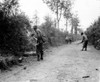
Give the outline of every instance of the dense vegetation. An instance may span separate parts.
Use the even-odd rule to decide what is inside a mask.
[[[100,38],[100,16],[97,21],[96,21],[88,28],[86,32],[89,39],[89,44],[90,42],[93,46],[94,44],[94,47],[97,47],[95,48],[100,49],[100,40],[99,42]]]
[[[29,20],[28,19],[25,15],[20,13],[19,15],[18,10],[18,6],[17,8],[18,2],[15,0],[6,0],[2,3],[0,3],[0,50],[1,52],[4,51],[3,53],[5,52],[9,52],[15,54],[19,53],[17,52],[22,52],[26,47],[28,43],[28,39],[26,29],[28,29],[30,26]]]
[[[51,17],[47,16],[45,18],[45,22],[41,25],[40,29],[44,32],[46,37],[46,41],[47,41],[49,45],[53,46],[58,45],[65,42],[65,37],[67,33],[65,32],[60,31],[59,29],[55,28],[55,24]]]
[[[18,65],[19,58],[25,50],[27,50],[32,46],[28,46],[30,45],[30,41],[28,35],[28,33],[31,29],[30,23],[28,18],[21,12],[19,12],[18,5],[18,1],[16,0],[4,0],[4,1],[0,3],[0,69],[5,68],[5,69],[8,68],[9,63],[11,66],[13,62],[13,64],[17,63]],[[22,59],[21,57],[20,59]]]

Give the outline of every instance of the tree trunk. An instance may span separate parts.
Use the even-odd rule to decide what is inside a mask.
[[[68,31],[67,26],[68,26],[68,22],[66,18],[66,31]]]
[[[75,35],[77,35],[77,27],[75,27]]]
[[[71,34],[73,34],[73,25],[71,28]]]
[[[57,21],[56,19],[57,23],[56,21],[56,26],[59,30],[59,22],[58,11],[58,2],[57,4],[57,13],[56,11]]]
[[[57,29],[59,29],[59,22],[58,19],[56,25]]]

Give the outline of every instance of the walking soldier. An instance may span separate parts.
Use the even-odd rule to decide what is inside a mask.
[[[36,36],[35,36],[37,40],[36,51],[37,56],[37,60],[40,61],[40,59],[43,60],[43,53],[44,55],[43,49],[43,45],[44,41],[42,32],[36,27],[38,26],[34,26],[33,28],[35,32]]]

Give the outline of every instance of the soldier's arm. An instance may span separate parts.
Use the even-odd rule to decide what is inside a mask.
[[[37,41],[37,38],[36,38],[34,33],[33,33],[29,36],[32,38],[36,41]]]
[[[77,44],[80,44],[84,42],[84,37],[82,37],[82,41]]]

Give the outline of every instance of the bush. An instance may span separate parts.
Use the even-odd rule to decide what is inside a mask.
[[[18,14],[18,13],[16,14],[15,12],[11,12],[12,8],[15,8],[16,6],[15,2],[13,2],[17,0],[10,0],[12,2],[9,2],[9,0],[4,0],[6,1],[3,3],[1,3],[0,16],[0,51],[4,52],[8,52],[13,54],[17,54],[17,56],[19,52],[24,52],[25,48],[27,51],[27,48],[29,44],[29,39],[28,41],[29,37],[27,35],[27,30],[30,29],[31,29],[29,19],[23,14]]]
[[[55,28],[55,26],[53,21],[50,17],[46,16],[48,17],[45,17],[45,23],[43,23],[40,27],[40,28],[44,33],[48,44],[52,46],[56,46],[62,43],[65,43],[65,37],[66,33],[59,30],[60,29]]]
[[[97,42],[100,38],[100,18],[92,24],[87,30],[86,33],[89,39],[89,43],[90,43],[95,46],[96,45],[97,45]],[[100,45],[100,44],[98,44],[99,47]]]

